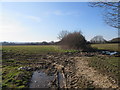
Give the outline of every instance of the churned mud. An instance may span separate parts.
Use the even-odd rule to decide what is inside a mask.
[[[43,60],[43,68],[41,69],[34,69],[30,84],[29,83],[29,88],[118,88],[118,87],[117,83],[114,82],[114,83],[110,81],[108,76],[106,75],[104,75],[100,72],[91,67],[90,68],[86,59],[90,57],[91,56],[95,55],[95,53],[88,56],[86,55],[88,54],[82,55],[84,54],[74,54],[68,53],[66,54],[60,54],[45,56],[44,57],[45,60]],[[39,67],[41,64],[42,63],[38,63],[37,66]],[[115,80],[111,80],[113,81]]]
[[[16,55],[16,57],[13,53],[10,57],[6,57],[3,59],[10,61],[2,63],[7,66],[10,65],[15,65],[17,66],[15,70],[22,71],[32,72],[28,85],[29,88],[68,88],[66,89],[73,88],[118,88],[118,86],[115,80],[113,79],[110,80],[108,76],[94,68],[89,66],[88,63],[88,59],[94,56],[98,56],[98,54],[101,58],[102,54],[95,52],[91,53],[85,52],[77,52],[71,53],[73,52],[69,52],[65,53],[51,53],[40,55],[42,54],[33,54],[29,55],[29,54],[20,55]],[[19,77],[22,78],[21,74]],[[6,55],[5,53],[4,55]]]

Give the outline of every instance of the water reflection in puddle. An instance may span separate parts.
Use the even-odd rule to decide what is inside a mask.
[[[118,52],[114,52],[106,51],[102,51],[102,54],[110,55],[114,55],[118,54]]]
[[[47,74],[43,71],[34,71],[33,73],[29,87],[30,88],[50,88],[54,87],[54,84],[57,89],[57,87],[60,88],[65,88],[66,86],[66,82],[65,75],[63,73],[59,72],[57,72],[57,73],[53,75],[49,75]]]
[[[46,72],[40,71],[35,71],[33,74],[30,85],[30,88],[49,88],[50,86],[51,81],[53,81],[55,77],[56,76],[50,76],[45,73]]]

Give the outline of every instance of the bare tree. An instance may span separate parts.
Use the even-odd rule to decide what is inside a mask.
[[[63,30],[59,33],[57,38],[61,40],[63,38],[69,34],[69,32],[67,30]]]
[[[104,2],[98,1],[100,2],[91,2],[90,1],[89,6],[94,7],[98,7],[103,8],[104,11],[103,16],[105,23],[109,25],[110,26],[114,27],[115,28],[120,28],[119,23],[118,25],[119,15],[120,10],[119,12],[120,6],[120,2]]]
[[[92,43],[105,43],[107,41],[102,37],[104,36],[99,36],[101,35],[93,37],[90,41]]]

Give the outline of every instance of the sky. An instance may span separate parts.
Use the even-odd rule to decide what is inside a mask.
[[[118,30],[109,26],[104,23],[103,16],[102,17],[103,10],[100,8],[95,8],[88,6],[88,2],[4,2],[0,3],[0,43],[1,41],[16,42],[37,42],[48,41],[46,42],[55,41],[59,41],[59,39],[57,37],[60,32],[60,31],[65,30],[72,32],[75,31],[81,31],[83,35],[88,41],[92,39],[95,36],[99,35],[103,36],[106,40],[110,40],[113,38],[118,37]]]

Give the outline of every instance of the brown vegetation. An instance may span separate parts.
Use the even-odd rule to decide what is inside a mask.
[[[86,41],[84,36],[82,35],[80,31],[79,32],[75,31],[71,33],[69,33],[62,38],[60,42],[61,47],[65,49],[73,49],[80,50],[84,50],[88,48],[87,41]]]

